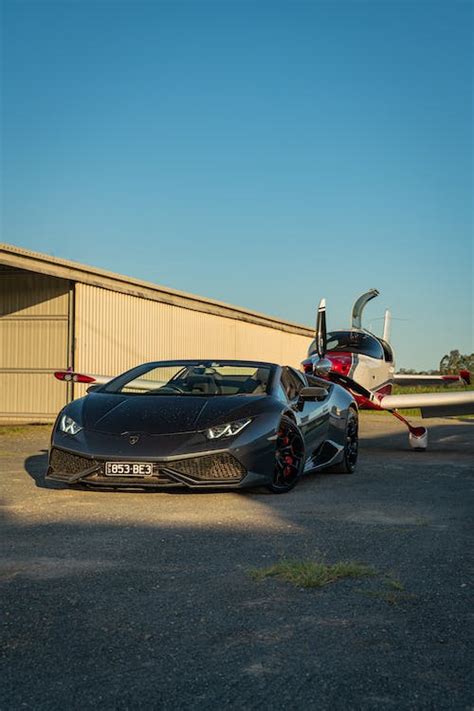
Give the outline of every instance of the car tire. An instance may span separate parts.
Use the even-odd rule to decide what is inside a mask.
[[[276,494],[286,493],[293,489],[302,473],[304,468],[305,460],[305,452],[304,439],[299,429],[293,420],[286,416],[282,416],[277,434],[275,453],[275,463],[272,482],[267,485],[267,489]]]
[[[342,460],[337,464],[330,467],[329,471],[342,474],[352,474],[356,468],[358,456],[358,414],[355,409],[350,408],[348,414],[346,423],[345,434],[344,452]]]

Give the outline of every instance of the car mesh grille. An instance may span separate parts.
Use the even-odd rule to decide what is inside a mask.
[[[220,454],[191,458],[169,462],[166,466],[167,469],[180,473],[191,479],[201,481],[217,481],[240,480],[247,471],[240,462],[231,455],[227,453]]]
[[[170,472],[175,472],[194,482],[221,482],[240,481],[246,473],[245,467],[231,455],[227,453],[197,457],[173,461],[168,463],[155,462],[153,468],[153,475],[149,477],[115,477],[105,476],[105,465],[104,461],[92,459],[58,449],[53,448],[50,457],[50,475],[56,480],[67,482],[76,481],[80,478],[85,482],[111,485],[115,483],[124,485],[128,483],[138,485],[142,481],[151,485],[153,481],[161,484],[176,483]],[[80,477],[83,472],[89,472],[84,478]]]
[[[90,469],[98,464],[95,460],[54,448],[51,450],[50,465],[56,477],[62,474],[66,478],[73,476],[82,472]]]

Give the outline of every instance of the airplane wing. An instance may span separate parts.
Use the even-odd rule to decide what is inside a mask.
[[[423,375],[411,374],[395,373],[393,377],[394,384],[402,386],[426,386],[455,383],[463,384],[470,384],[470,372],[462,369],[458,375]]]
[[[423,418],[451,416],[458,415],[474,414],[474,391],[464,391],[456,392],[424,393],[379,396],[377,399],[378,403],[382,409],[391,410],[410,408],[419,408]]]

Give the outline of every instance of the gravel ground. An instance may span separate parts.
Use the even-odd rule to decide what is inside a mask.
[[[305,709],[473,709],[469,559],[473,547],[470,498],[474,468],[474,421],[434,420],[430,426],[431,449],[424,453],[409,452],[404,430],[388,416],[362,416],[362,445],[359,469],[355,475],[320,474],[307,477],[289,495],[275,496],[263,492],[225,493],[99,492],[69,489],[43,483],[49,431],[41,427],[0,435],[0,458],[3,513],[1,591],[3,604],[2,627],[1,709],[72,709]],[[319,589],[304,589],[274,578],[255,581],[248,570],[271,565],[282,558],[323,559],[330,563],[345,560],[367,563],[378,572],[374,577],[339,581]]]

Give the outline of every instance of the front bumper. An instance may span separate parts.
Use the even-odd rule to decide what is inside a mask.
[[[111,476],[105,474],[105,463],[112,460],[121,461],[116,457],[95,457],[53,446],[50,452],[48,469],[46,479],[69,484],[86,484],[92,486],[114,488],[151,488],[168,487],[207,488],[242,488],[266,483],[268,477],[248,470],[234,455],[225,450],[194,453],[183,456],[146,459],[153,463],[153,474],[146,476]]]

